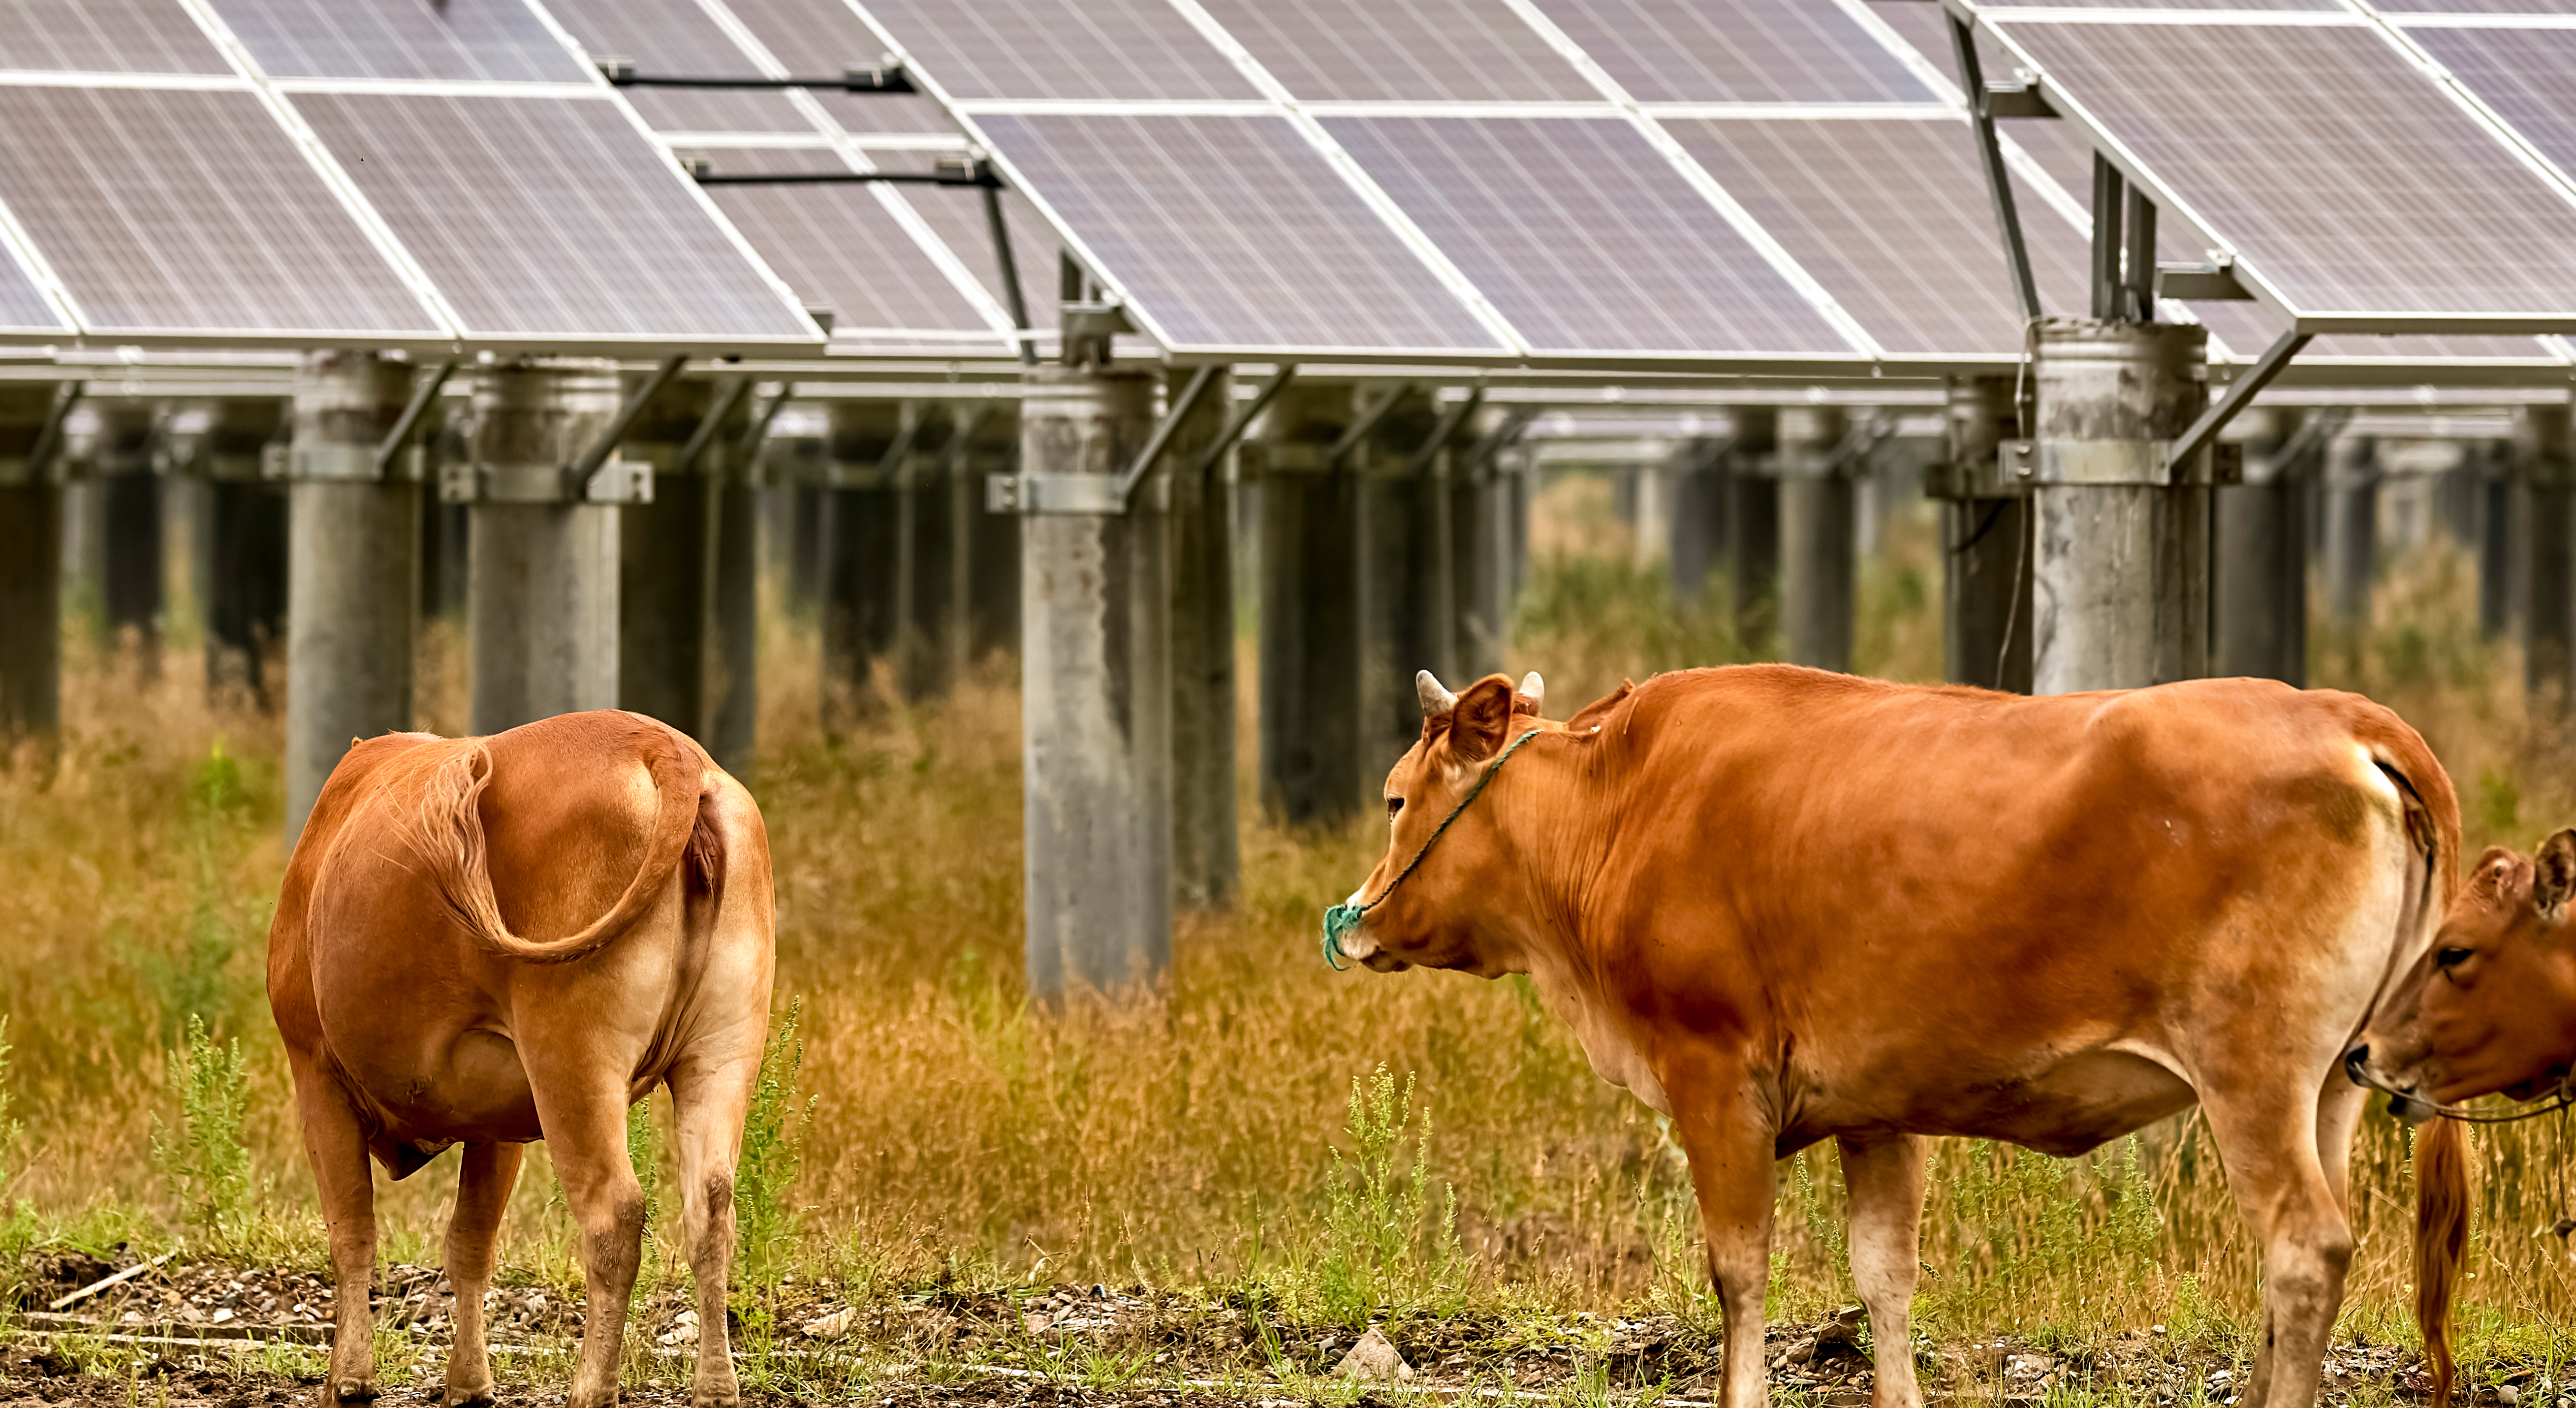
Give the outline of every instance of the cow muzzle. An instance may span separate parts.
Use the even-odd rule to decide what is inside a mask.
[[[2421,1125],[2436,1114],[2434,1106],[2410,1089],[2400,1088],[2372,1072],[2369,1067],[2370,1047],[2362,1043],[2347,1053],[2344,1064],[2348,1077],[2357,1085],[2383,1092],[2389,1096],[2388,1113],[2406,1126]]]

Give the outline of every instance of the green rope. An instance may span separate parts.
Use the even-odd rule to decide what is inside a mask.
[[[1323,919],[1322,954],[1329,967],[1338,972],[1346,969],[1342,940],[1355,929],[1367,912],[1385,902],[1415,870],[1458,817],[1478,797],[1511,754],[1546,730],[1536,727],[1512,742],[1485,770],[1409,862],[1377,898],[1358,905],[1346,902],[1329,907]]]

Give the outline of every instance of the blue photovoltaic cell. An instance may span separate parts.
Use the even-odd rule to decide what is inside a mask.
[[[2576,318],[2576,205],[2528,166],[2373,28],[2361,26],[2072,23],[2003,19],[1993,22],[2047,74],[2050,84],[2100,125],[2302,313]]]
[[[2409,35],[2452,72],[2454,76],[2564,172],[2576,176],[2576,30],[2456,28],[2441,27],[2410,29]]]
[[[1531,101],[1598,101],[1601,95],[1546,38],[1506,6],[1486,0],[1419,0],[1395,5],[1369,0],[1204,0],[1205,7],[1294,97],[1311,100]]]
[[[1538,352],[1559,355],[1608,352],[1843,354],[1853,349],[1816,307],[1745,242],[1638,131],[1622,119],[1406,118],[1327,118],[1326,128]]]
[[[70,332],[68,326],[31,277],[7,251],[0,249],[0,330],[23,331]]]
[[[109,72],[227,74],[233,69],[177,0],[0,0],[0,69]]]
[[[1031,193],[1044,201],[1177,348],[1208,351],[1242,349],[1456,352],[1494,355],[1508,352],[1283,117],[985,115],[979,124]],[[1032,295],[1044,296],[1046,274],[1031,270]]]
[[[709,194],[762,257],[805,303],[827,306],[834,313],[836,337],[864,329],[991,332],[989,325],[888,211],[875,187],[852,185],[709,186]],[[712,149],[706,154],[715,172],[831,172],[851,169],[830,151]]]
[[[953,99],[1252,100],[1262,95],[1168,0],[867,0],[864,7]]]
[[[1537,6],[1635,99],[1644,102],[1931,102],[1938,98],[1856,20],[1828,0],[1537,0]]]
[[[217,12],[267,73],[282,77],[364,79],[582,82],[589,76],[523,0],[211,0]]]
[[[577,339],[811,340],[790,302],[738,248],[685,184],[686,178],[606,99],[297,94],[292,101],[474,334]]]
[[[411,339],[451,335],[417,299],[255,94],[244,91],[0,86],[0,197],[66,290],[90,331],[136,335],[351,335]]]

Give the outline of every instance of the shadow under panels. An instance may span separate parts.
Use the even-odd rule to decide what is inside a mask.
[[[1050,207],[1055,221],[1085,247],[1092,267],[1123,283],[1136,315],[1165,347],[1190,354],[1231,355],[1239,351],[1502,356],[1510,350],[1284,118],[1164,115],[982,114],[978,122],[1023,188]]]
[[[2302,316],[2576,319],[2576,207],[2367,23],[2281,24],[2054,22],[1989,13],[1987,20],[2049,77],[2051,87],[2123,147]]]
[[[1537,355],[1857,357],[1859,351],[1630,124],[1618,118],[1324,118],[1324,127],[1499,311]]]
[[[906,230],[888,200],[913,202],[916,209],[943,196],[977,197],[974,191],[861,185],[708,186],[708,193],[764,260],[806,304],[830,307],[834,316],[833,342],[880,345],[917,339],[993,356],[1006,349],[991,324]],[[761,174],[848,171],[849,167],[827,149],[713,149],[706,153],[714,171]],[[939,333],[956,334],[947,340],[919,336]]]
[[[86,328],[101,335],[445,339],[450,334],[409,288],[258,99],[248,90],[0,86],[0,198],[61,282]]]
[[[469,335],[599,341],[679,338],[811,345],[811,336],[787,294],[745,256],[686,181],[610,99],[303,93],[291,101],[445,297]]]

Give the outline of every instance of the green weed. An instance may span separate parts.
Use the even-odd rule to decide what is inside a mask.
[[[735,1180],[737,1231],[743,1255],[744,1276],[751,1281],[773,1281],[786,1266],[789,1241],[797,1227],[797,1211],[787,1199],[802,1167],[804,1134],[811,1120],[816,1096],[798,1104],[797,1087],[806,1048],[799,1032],[802,1002],[792,1000],[769,1036],[748,1113]]]
[[[156,1114],[152,1142],[154,1161],[179,1201],[183,1220],[214,1247],[234,1247],[245,1229],[252,1189],[250,1154],[243,1141],[248,1085],[238,1039],[218,1045],[209,1037],[202,1017],[191,1014],[182,1043],[170,1054],[169,1067],[181,1106],[181,1123],[175,1132],[164,1128]]]

